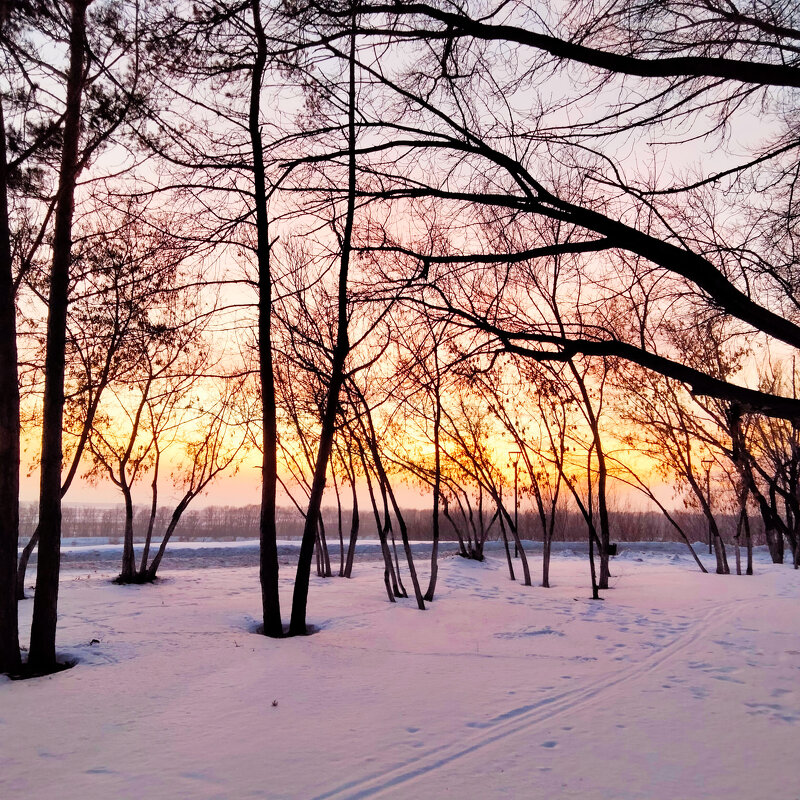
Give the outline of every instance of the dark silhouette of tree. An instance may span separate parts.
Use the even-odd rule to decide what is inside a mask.
[[[20,657],[16,593],[15,589],[19,524],[20,416],[20,398],[17,367],[16,314],[8,197],[9,177],[4,100],[0,95],[0,510],[0,612],[0,673],[14,672],[20,667]],[[4,0],[0,5],[0,41],[5,42],[12,4]]]

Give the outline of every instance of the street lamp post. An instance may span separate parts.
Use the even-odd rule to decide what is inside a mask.
[[[710,476],[710,471],[714,462],[711,458],[701,460],[705,470],[706,476],[706,496],[709,516],[708,527],[708,550],[709,554],[712,554],[712,525],[710,517],[711,513]]]
[[[515,558],[518,557],[518,548],[516,542],[519,537],[518,516],[518,466],[519,460],[522,454],[521,451],[509,451],[509,457],[513,464],[514,470],[514,525],[516,534],[515,539]]]

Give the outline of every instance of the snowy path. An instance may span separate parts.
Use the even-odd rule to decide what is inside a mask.
[[[383,797],[691,799],[800,798],[795,756],[800,728],[800,636],[797,631],[800,573],[760,563],[753,579],[699,574],[687,559],[652,553],[639,562],[632,556],[615,561],[615,587],[601,604],[587,600],[585,561],[562,556],[554,564],[554,589],[526,588],[508,581],[499,558],[479,564],[452,557],[443,563],[440,597],[425,614],[406,603],[385,603],[378,564],[362,564],[354,581],[314,581],[309,616],[323,630],[305,639],[273,642],[250,633],[259,607],[255,569],[178,570],[154,587],[116,587],[99,575],[68,574],[63,585],[62,647],[81,658],[79,666],[59,676],[22,683],[0,682],[0,797],[11,800],[44,796],[57,786],[63,798],[356,798]]]

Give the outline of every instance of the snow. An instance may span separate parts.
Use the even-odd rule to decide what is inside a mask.
[[[163,580],[152,586],[115,586],[110,572],[65,571],[61,591],[60,651],[80,663],[59,675],[16,683],[0,678],[0,797],[10,800],[58,795],[63,798],[352,798],[383,797],[691,799],[800,798],[796,753],[800,721],[800,634],[796,631],[800,573],[768,563],[760,551],[754,577],[703,575],[680,549],[629,549],[612,563],[614,578],[603,603],[590,601],[585,557],[554,554],[551,590],[509,582],[502,552],[492,550],[484,564],[449,556],[441,563],[438,599],[423,613],[410,601],[386,602],[379,562],[357,562],[354,579],[312,580],[308,619],[319,629],[313,636],[276,641],[254,634],[260,607],[257,568],[231,567],[165,571]],[[288,615],[291,569],[284,569],[284,616]],[[535,577],[539,558],[530,557]]]

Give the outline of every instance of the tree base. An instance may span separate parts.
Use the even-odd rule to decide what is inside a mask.
[[[10,680],[25,680],[52,675],[65,671],[72,668],[78,663],[77,660],[67,660],[69,661],[57,662],[50,668],[46,669],[32,669],[27,663],[23,663],[19,669],[13,672],[7,673]]]
[[[112,583],[119,585],[136,585],[151,584],[158,581],[158,576],[148,572],[143,573],[135,573],[134,575],[130,576],[120,574],[120,575],[113,579]]]

